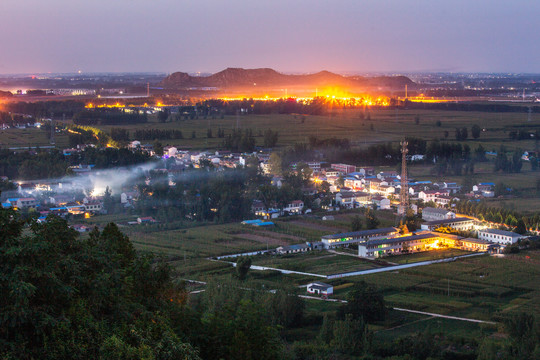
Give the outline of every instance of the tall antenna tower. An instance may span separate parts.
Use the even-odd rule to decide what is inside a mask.
[[[404,141],[400,142],[401,148],[402,158],[401,181],[400,200],[400,204],[398,208],[398,215],[402,215],[405,216],[408,208],[409,208],[409,193],[408,184],[407,167],[406,156],[408,152],[408,142],[404,140]]]

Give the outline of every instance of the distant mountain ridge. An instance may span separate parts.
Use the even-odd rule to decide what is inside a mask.
[[[161,82],[161,86],[167,89],[210,88],[221,88],[262,87],[293,86],[321,87],[326,86],[359,87],[371,88],[375,87],[394,88],[402,88],[406,85],[411,85],[415,83],[406,76],[383,76],[370,78],[358,76],[348,77],[337,74],[327,71],[321,71],[313,74],[299,75],[286,75],[269,68],[250,69],[236,68],[229,68],[209,76],[191,76],[187,73],[181,72],[176,72],[168,76]]]

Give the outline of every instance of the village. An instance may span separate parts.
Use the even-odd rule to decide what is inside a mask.
[[[92,226],[76,220],[104,216],[113,209],[116,213],[133,212],[142,194],[140,187],[135,185],[134,178],[142,178],[145,184],[152,184],[152,176],[158,175],[172,189],[180,179],[198,171],[219,173],[228,170],[240,169],[255,164],[262,176],[268,178],[272,186],[279,190],[286,182],[286,178],[277,173],[272,152],[262,150],[251,153],[234,153],[230,151],[189,151],[170,146],[163,147],[163,155],[158,156],[151,145],[133,141],[127,147],[132,151],[142,151],[151,157],[153,163],[129,168],[96,170],[91,163],[71,167],[72,176],[54,180],[15,181],[16,189],[2,192],[2,207],[15,209],[34,216],[37,222],[47,222],[47,216],[52,214],[69,219],[70,227],[81,233],[90,231]],[[468,190],[454,182],[417,181],[407,177],[408,212],[396,216],[396,226],[324,235],[319,241],[278,247],[274,250],[276,254],[298,253],[316,250],[354,247],[357,256],[372,259],[399,254],[405,254],[442,248],[457,248],[469,251],[501,253],[505,247],[528,237],[498,223],[460,214],[454,209],[457,201],[494,197],[495,183],[477,183]],[[245,219],[242,224],[259,227],[272,227],[275,219],[292,216],[308,216],[326,220],[333,220],[332,214],[355,209],[399,212],[402,182],[399,172],[386,169],[377,172],[374,167],[358,167],[350,164],[307,161],[291,164],[289,172],[307,177],[301,190],[302,198],[288,198],[278,204],[260,197],[251,199],[251,218]],[[157,224],[161,221],[152,216],[141,215],[122,225],[131,226],[145,226]],[[405,226],[398,226],[398,220],[406,215],[415,218],[420,228],[410,230]],[[63,150],[63,156],[69,156],[85,150],[85,145]],[[143,195],[151,198],[152,192]]]

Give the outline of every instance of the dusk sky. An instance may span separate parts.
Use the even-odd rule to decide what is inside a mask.
[[[66,0],[0,0],[0,73],[99,72],[155,71],[162,72],[187,71],[215,72],[228,67],[270,67],[283,72],[310,72],[322,70],[357,72],[540,72],[540,46],[536,43],[540,32],[540,0],[456,0],[450,1],[428,0],[411,1],[401,0],[298,1],[288,0],[257,1],[223,0],[96,0],[88,1]]]

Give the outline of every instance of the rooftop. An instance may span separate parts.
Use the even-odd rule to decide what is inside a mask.
[[[427,207],[422,210],[423,213],[439,214],[444,215],[451,211],[446,209],[440,208]]]
[[[474,221],[474,220],[469,218],[463,217],[456,217],[458,218],[439,220],[429,221],[423,224],[424,225],[441,225],[451,223],[456,223],[463,222]]]
[[[523,236],[517,233],[503,230],[493,229],[484,229],[478,231],[481,232],[499,235],[514,237],[516,237]]]
[[[360,237],[372,235],[393,233],[398,231],[399,230],[393,227],[388,227],[390,228],[385,228],[366,230],[352,232],[342,233],[327,235],[323,236],[322,239],[329,239],[349,237]]]

